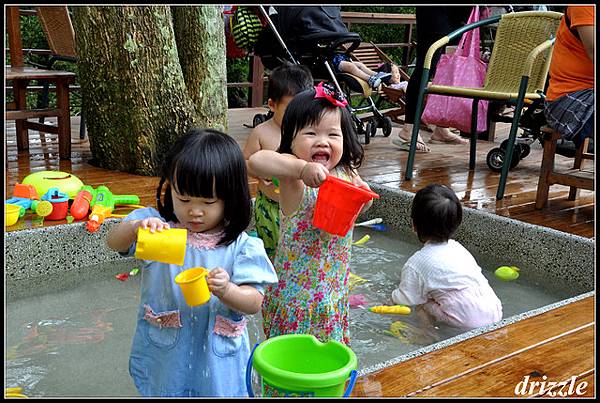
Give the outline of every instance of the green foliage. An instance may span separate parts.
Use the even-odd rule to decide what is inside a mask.
[[[238,82],[243,82],[250,81],[252,77],[249,77],[250,65],[250,61],[249,57],[245,57],[241,58],[227,58],[227,83]],[[248,100],[249,92],[248,88],[227,88],[228,107],[232,108],[243,107],[248,107]]]
[[[403,43],[407,42],[408,26],[392,24],[387,25],[381,24],[352,24],[351,31],[358,33],[364,42],[372,42],[377,44],[394,43]],[[415,14],[415,7],[387,6],[342,6],[340,10],[345,11],[392,14]],[[383,50],[388,56],[398,64],[402,64],[404,48],[387,48]],[[413,28],[412,39],[416,39],[415,32],[416,24]]]

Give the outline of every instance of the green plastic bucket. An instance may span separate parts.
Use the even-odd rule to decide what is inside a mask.
[[[249,396],[254,397],[251,382],[251,375],[253,366],[262,378],[262,396],[317,397],[347,397],[352,390],[356,377],[357,359],[355,353],[347,346],[340,342],[333,340],[323,343],[317,340],[313,335],[303,334],[290,334],[271,338],[255,346],[249,358],[246,373],[246,382]],[[350,378],[350,382],[345,392],[346,381]]]

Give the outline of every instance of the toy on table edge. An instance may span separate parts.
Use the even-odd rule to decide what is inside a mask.
[[[21,209],[19,216],[22,217],[28,209],[42,217],[46,217],[52,213],[53,207],[51,203],[46,199],[41,200],[34,186],[29,184],[22,184],[16,183],[14,189],[12,198],[5,201],[4,203],[18,205]]]
[[[369,220],[359,223],[355,223],[354,226],[357,227],[365,227],[373,229],[380,231],[387,231],[387,226],[384,224],[382,224],[383,220],[382,218],[375,218],[370,220]]]
[[[46,194],[50,188],[57,188],[62,192],[67,194],[70,199],[74,198],[77,193],[84,184],[80,179],[71,173],[59,171],[39,171],[31,174],[25,177],[22,181],[23,184],[33,186],[39,195]]]
[[[89,215],[89,219],[86,224],[88,231],[93,232],[97,231],[105,218],[112,217],[123,217],[112,213],[116,205],[124,205],[134,207],[144,207],[138,205],[140,201],[139,197],[135,195],[114,195],[106,186],[100,185],[95,190],[92,186],[83,185],[75,197],[71,209],[71,214],[76,220],[84,219],[91,207],[91,212]]]

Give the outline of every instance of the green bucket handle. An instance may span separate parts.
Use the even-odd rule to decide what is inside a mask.
[[[247,363],[246,372],[246,384],[247,390],[249,397],[255,397],[254,394],[251,383],[252,371],[252,361],[255,350],[259,345],[261,343],[256,343],[253,348],[250,355]],[[354,387],[356,380],[358,372],[355,370],[351,370],[349,383],[346,390],[343,395],[344,398],[349,397]]]

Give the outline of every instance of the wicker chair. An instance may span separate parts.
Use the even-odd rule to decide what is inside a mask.
[[[54,64],[58,61],[77,62],[77,55],[75,45],[75,35],[68,9],[66,6],[47,6],[45,7],[36,7],[36,12],[41,24],[50,49],[52,53],[45,67],[50,70],[54,68]],[[38,101],[38,108],[43,108],[48,106],[49,85],[45,82],[41,96]],[[85,122],[82,110],[80,122],[80,137],[82,140],[85,136]],[[42,116],[39,123],[43,123],[44,119]]]
[[[473,104],[471,120],[469,170],[474,170],[475,164],[477,133],[476,129],[478,104],[479,100],[494,100],[516,104],[496,197],[497,201],[503,198],[506,181],[513,153],[518,124],[524,104],[542,98],[544,86],[547,77],[554,39],[563,13],[556,12],[526,11],[506,14],[485,19],[465,26],[436,41],[429,49],[425,59],[422,79],[420,86],[410,148],[406,166],[405,179],[410,180],[413,174],[413,166],[424,101],[427,94],[439,94],[473,99]],[[435,53],[450,41],[473,29],[498,23],[495,40],[483,88],[472,88],[432,85],[427,86],[432,58]]]

